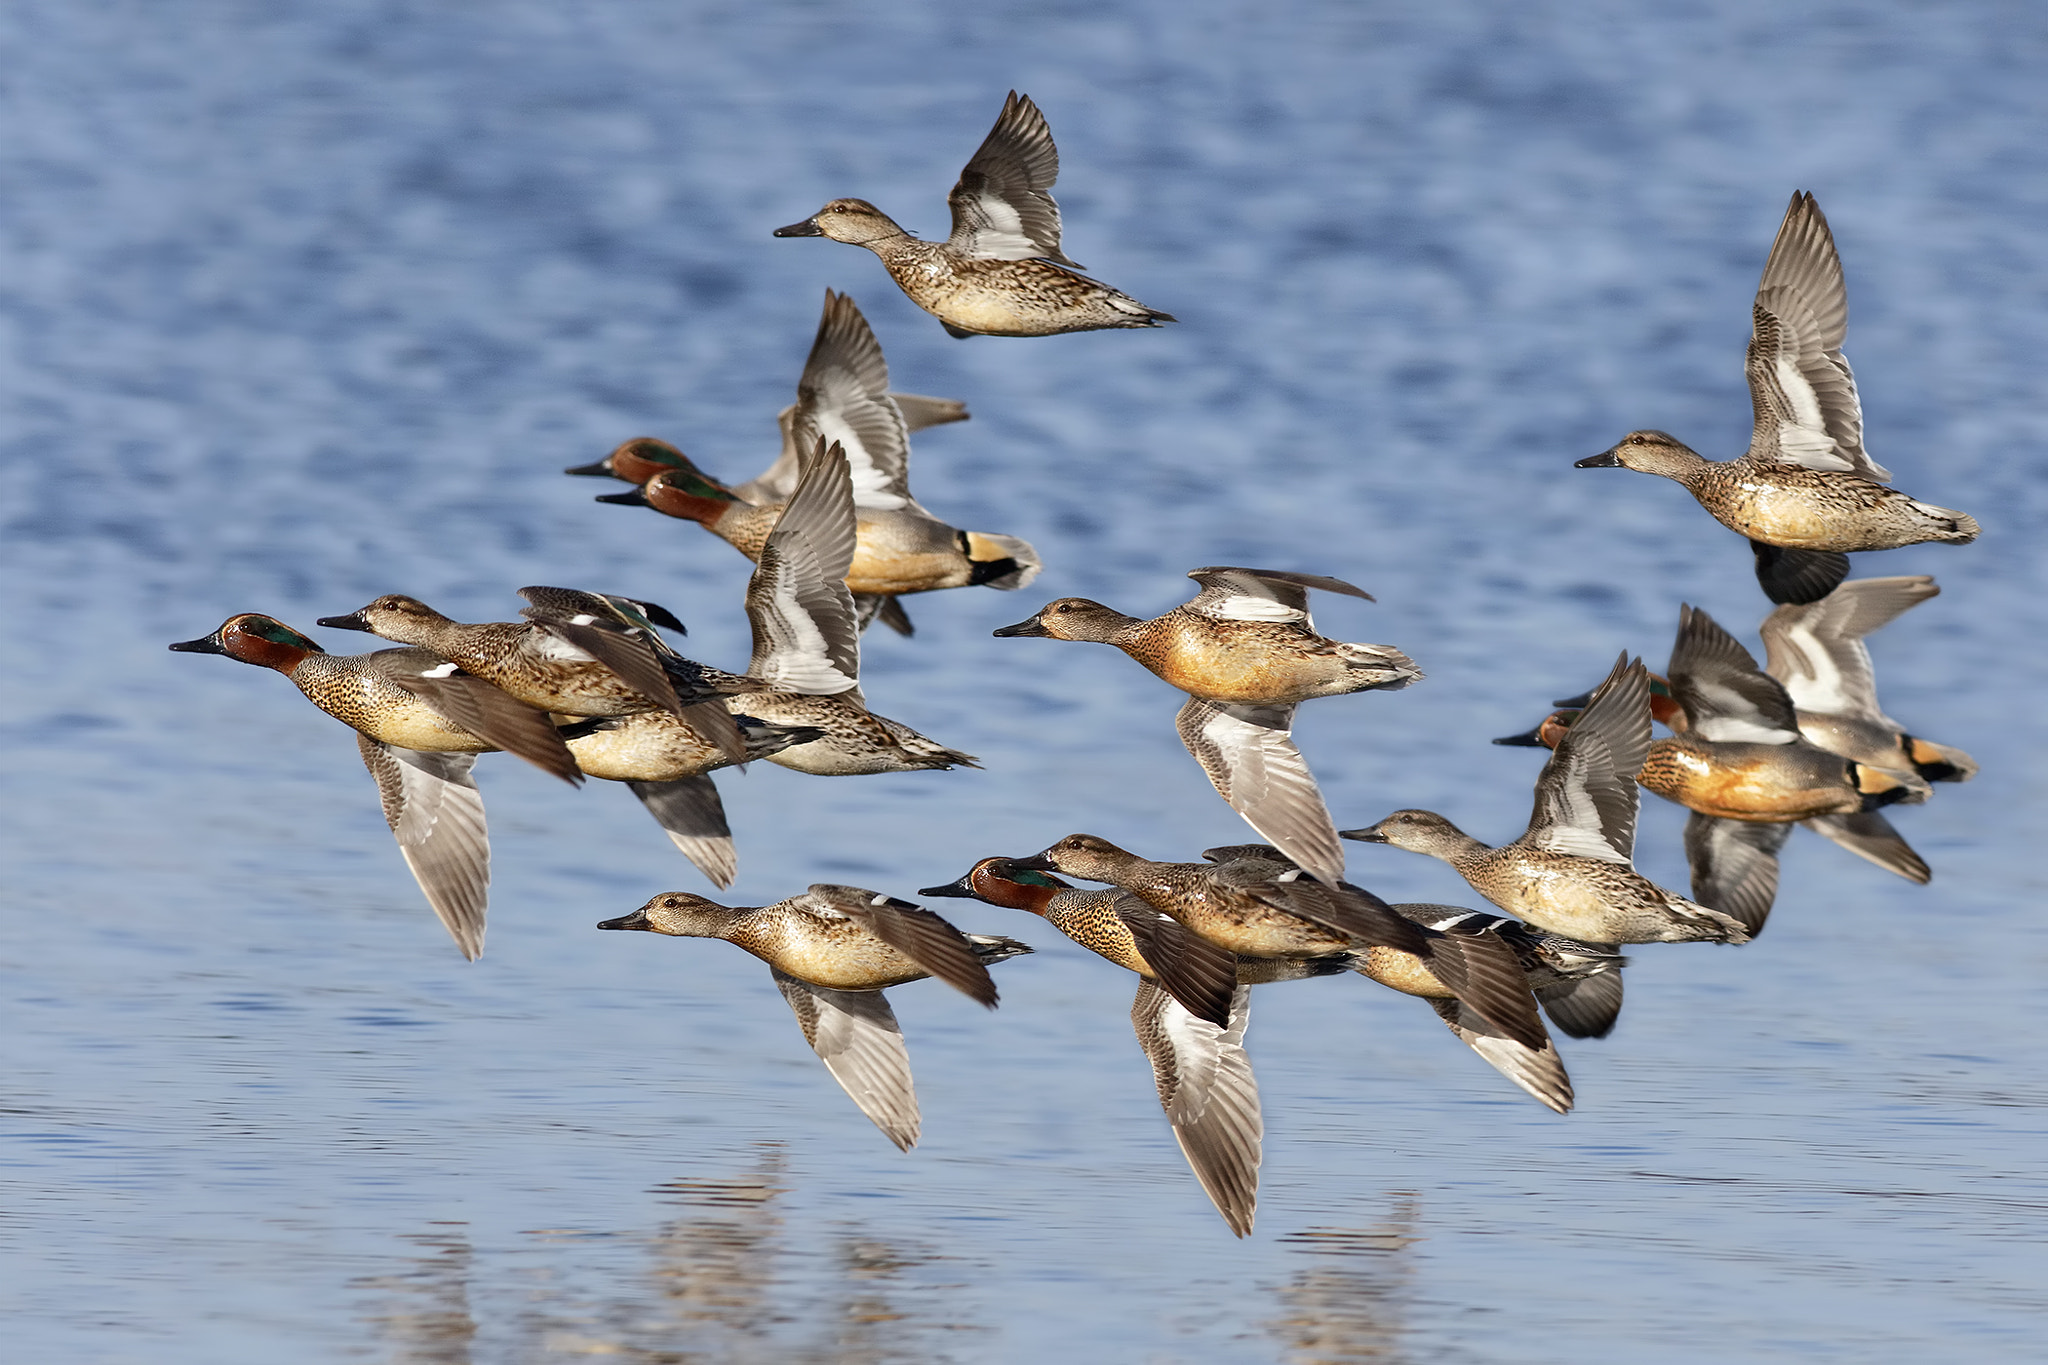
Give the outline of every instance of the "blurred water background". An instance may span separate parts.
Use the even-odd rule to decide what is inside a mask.
[[[0,12],[0,488],[8,929],[0,945],[0,1303],[11,1359],[78,1362],[976,1361],[1349,1362],[2036,1360],[2048,1297],[2041,921],[2043,362],[2048,359],[2048,21],[2030,4],[1235,4],[81,3]],[[1160,858],[1249,837],[1178,745],[1172,691],[1111,651],[988,637],[1052,596],[1081,593],[1150,614],[1184,598],[1193,565],[1241,563],[1345,575],[1380,598],[1319,604],[1329,634],[1401,645],[1431,676],[1409,691],[1308,705],[1298,731],[1342,825],[1429,805],[1496,843],[1522,829],[1536,757],[1488,746],[1634,649],[1661,663],[1684,600],[1748,635],[1765,610],[1742,545],[1667,481],[1569,466],[1645,424],[1725,458],[1748,439],[1741,354],[1762,257],[1793,188],[1817,192],[1845,257],[1870,449],[1914,495],[1976,514],[1982,542],[1861,557],[1858,574],[1934,572],[1945,593],[1874,640],[1884,701],[1915,732],[1974,751],[1985,773],[1896,820],[1937,871],[1919,888],[1798,834],[1771,929],[1754,948],[1640,948],[1615,1036],[1566,1048],[1581,1108],[1559,1119],[1509,1088],[1416,1003],[1352,977],[1260,991],[1252,1035],[1269,1127],[1257,1232],[1233,1241],[1174,1151],[1126,1020],[1130,979],[1013,912],[947,902],[965,928],[1026,937],[994,1016],[932,982],[896,991],[926,1112],[923,1146],[898,1155],[830,1083],[758,963],[725,946],[592,931],[661,889],[709,889],[616,785],[573,792],[508,758],[480,762],[497,859],[488,955],[464,965],[405,873],[347,733],[275,676],[163,648],[252,609],[301,625],[401,590],[470,621],[508,618],[528,582],[641,593],[682,614],[696,658],[744,663],[743,559],[694,527],[590,501],[603,488],[557,471],[650,432],[735,480],[766,465],[827,286],[851,291],[879,332],[899,388],[967,399],[974,420],[916,439],[915,489],[942,517],[1034,540],[1049,567],[1025,594],[960,591],[911,600],[918,637],[868,636],[867,691],[876,708],[983,758],[987,770],[819,781],[768,766],[719,778],[741,849],[740,904],[836,879],[900,894],[1083,828]],[[768,236],[835,195],[862,195],[925,236],[945,233],[944,194],[1012,86],[1040,101],[1059,140],[1068,252],[1182,325],[1036,341],[950,340],[856,248]],[[1477,902],[1444,865],[1361,845],[1352,874],[1389,898]],[[1681,811],[1647,799],[1640,864],[1682,888]]]

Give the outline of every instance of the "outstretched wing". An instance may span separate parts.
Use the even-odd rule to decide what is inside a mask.
[[[717,788],[708,773],[666,782],[628,781],[626,785],[635,793],[679,850],[720,889],[728,887],[736,874],[737,863],[735,847]]]
[[[1841,267],[1829,227],[1811,193],[1795,193],[1772,247],[1755,300],[1746,371],[1756,417],[1750,452],[1760,458],[1822,470],[1851,472],[1881,483],[1892,477],[1863,450],[1861,411],[1853,375],[1840,349],[1846,331],[1847,305]]]
[[[992,130],[965,167],[949,195],[953,226],[948,245],[955,251],[976,259],[1004,260],[1047,259],[1079,269],[1061,250],[1061,222],[1058,207],[1049,192],[1058,176],[1058,154],[1044,118],[1033,102],[1012,90]]]
[[[887,512],[914,505],[907,483],[908,445],[904,418],[888,391],[888,369],[880,345],[851,297],[827,290],[819,328],[799,385],[799,399],[790,420],[788,437],[800,454],[808,454],[820,441],[841,444],[850,463],[853,500],[857,507]]]
[[[903,1151],[915,1146],[920,1130],[920,1116],[901,1028],[882,992],[847,992],[815,986],[771,968],[775,983],[794,1012],[806,1038],[841,1087],[871,1121]]]
[[[1877,702],[1872,662],[1862,638],[1940,591],[1930,576],[1895,576],[1846,582],[1818,602],[1777,607],[1759,627],[1767,652],[1766,672],[1783,685],[1797,710],[1826,715],[1841,715],[1890,725]]]
[[[1233,1232],[1241,1237],[1250,1231],[1255,1213],[1258,1168],[1262,1160],[1262,1122],[1255,1079],[1242,1042],[1248,1022],[1249,987],[1234,988],[1226,1028],[1194,1016],[1166,992],[1149,982],[1140,982],[1131,1017],[1135,1033],[1152,1066],[1160,1101],[1189,1166]]]
[[[378,786],[384,814],[405,859],[432,908],[468,960],[477,959],[483,947],[490,875],[488,837],[482,800],[471,776],[475,758],[473,754],[420,752],[389,745],[358,733],[359,752]]]
[[[1682,603],[1679,627],[1667,673],[1673,696],[1685,712],[1688,730],[1713,743],[1789,744],[1800,738],[1793,704],[1783,685],[1757,668],[1754,657],[1705,612]]]
[[[805,475],[764,545],[747,590],[746,603],[754,640],[748,674],[778,690],[814,695],[836,695],[858,687],[859,633],[852,596],[843,582],[855,554],[856,528],[847,459],[840,445],[814,446]]]
[[[1218,620],[1245,620],[1297,624],[1313,629],[1307,603],[1307,589],[1318,588],[1372,601],[1371,595],[1343,580],[1325,576],[1227,566],[1211,566],[1190,571],[1188,576],[1202,585],[1202,591],[1184,608]]]
[[[1684,845],[1690,868],[1692,900],[1737,919],[1752,937],[1760,933],[1773,905],[1779,877],[1779,853],[1791,831],[1790,823],[1765,823],[1716,818],[1695,811],[1689,815],[1684,834]]]
[[[1343,878],[1345,858],[1342,845],[1314,777],[1289,733],[1294,706],[1246,706],[1191,698],[1177,716],[1178,733],[1224,799],[1265,839],[1325,883],[1333,885]]]
[[[991,1009],[998,1003],[997,991],[980,954],[966,936],[938,914],[913,904],[859,888],[830,884],[813,884],[806,893],[814,905],[857,919],[885,943],[912,959],[929,973]]]
[[[1636,777],[1651,743],[1648,675],[1642,664],[1623,655],[1576,721],[1567,730],[1538,779],[1530,825],[1521,842],[1533,848],[1630,865],[1638,803]]]

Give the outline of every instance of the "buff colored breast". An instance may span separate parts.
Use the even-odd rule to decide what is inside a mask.
[[[1510,847],[1468,873],[1468,881],[1498,907],[1552,932],[1593,942],[1610,941],[1617,915],[1607,895],[1587,877],[1585,860],[1555,861]]]
[[[1364,957],[1366,974],[1376,981],[1398,991],[1415,996],[1434,999],[1454,999],[1454,993],[1444,986],[1421,959],[1412,954],[1385,947],[1373,947],[1366,950]]]
[[[615,726],[566,742],[582,771],[590,776],[617,781],[668,782],[702,774],[724,758],[720,751],[683,722],[667,712],[647,712],[620,719]]]

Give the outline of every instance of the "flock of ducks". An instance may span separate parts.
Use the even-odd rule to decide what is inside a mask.
[[[1195,568],[1195,598],[1147,621],[1084,598],[1059,598],[995,636],[1109,643],[1187,695],[1177,730],[1217,790],[1266,842],[1207,849],[1196,862],[1155,861],[1083,832],[1027,856],[989,856],[919,896],[968,898],[1029,913],[1140,979],[1131,1018],[1182,1153],[1232,1231],[1243,1236],[1253,1221],[1263,1124],[1244,1040],[1251,986],[1351,972],[1427,1002],[1457,1037],[1527,1094],[1561,1114],[1573,1106],[1571,1082],[1544,1019],[1575,1039],[1607,1036],[1622,1006],[1622,944],[1748,941],[1761,931],[1775,896],[1779,852],[1797,823],[1912,881],[1929,870],[1879,811],[1976,772],[1967,754],[1908,734],[1878,706],[1865,636],[1938,591],[1925,576],[1846,581],[1846,553],[1976,536],[1974,520],[1896,493],[1864,452],[1857,390],[1840,350],[1847,308],[1831,234],[1811,195],[1795,195],[1763,272],[1747,366],[1757,425],[1746,455],[1716,464],[1657,431],[1638,431],[1581,466],[1618,465],[1672,477],[1754,546],[1759,583],[1777,605],[1762,625],[1766,667],[1705,613],[1685,606],[1664,675],[1623,654],[1593,692],[1561,703],[1530,733],[1497,741],[1550,748],[1526,831],[1492,848],[1434,812],[1409,809],[1339,832],[1290,730],[1295,707],[1314,698],[1406,687],[1424,676],[1399,648],[1322,637],[1308,612],[1312,590],[1371,599],[1337,577],[1229,566]],[[667,441],[639,437],[569,474],[614,477],[631,490],[599,498],[698,523],[755,562],[744,600],[754,647],[744,673],[685,659],[661,637],[683,623],[653,602],[573,589],[527,586],[521,621],[462,623],[395,593],[318,625],[374,634],[400,647],[339,656],[271,616],[245,612],[173,650],[222,654],[283,673],[317,706],[353,729],[404,858],[465,957],[482,949],[490,863],[475,755],[506,750],[574,785],[592,777],[629,785],[680,850],[721,889],[738,865],[712,772],[756,759],[820,777],[978,766],[975,759],[870,709],[859,679],[861,630],[877,619],[909,636],[906,595],[973,586],[1021,590],[1041,572],[1036,550],[1016,536],[957,529],[920,506],[908,487],[908,432],[966,417],[962,404],[892,391],[880,345],[851,298],[830,291],[774,463],[749,483],[720,483]],[[854,1102],[900,1148],[916,1143],[920,1120],[903,1038],[883,991],[930,975],[993,1008],[991,965],[1032,950],[1014,938],[963,933],[927,908],[864,888],[818,883],[769,907],[733,908],[678,890],[597,927],[726,940],[766,962],[810,1043]],[[1014,93],[952,191],[953,234],[943,244],[914,240],[864,200],[839,199],[776,236],[825,236],[873,250],[905,293],[956,335],[1037,336],[1173,320],[1081,274],[1061,250],[1054,143],[1036,106]],[[1344,839],[1394,846],[1445,860],[1505,916],[1445,905],[1391,904],[1346,879]],[[1633,868],[1638,785],[1688,807],[1689,898],[1655,884]]]

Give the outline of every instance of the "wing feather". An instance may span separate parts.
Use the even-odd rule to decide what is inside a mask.
[[[921,1120],[902,1032],[884,993],[840,991],[811,985],[771,967],[775,983],[794,1012],[807,1040],[841,1087],[863,1112],[899,1149],[908,1150],[918,1141]]]
[[[948,198],[953,222],[948,246],[970,258],[996,260],[1048,259],[1069,267],[1081,268],[1061,251],[1062,226],[1058,206],[1049,192],[1058,177],[1058,153],[1045,120],[1034,102],[1012,90],[992,130],[963,169]]]
[[[1522,840],[1527,846],[1631,866],[1638,800],[1636,778],[1651,742],[1648,674],[1639,660],[1632,662],[1624,654],[1576,721],[1567,730],[1538,779],[1530,825]]]
[[[483,947],[490,875],[488,836],[482,799],[471,775],[474,754],[420,752],[389,745],[358,733],[359,753],[377,783],[384,813],[404,858],[432,908],[467,959],[476,960]]]
[[[1241,1238],[1251,1230],[1255,1214],[1258,1169],[1262,1161],[1263,1129],[1255,1078],[1242,1042],[1248,1025],[1249,987],[1236,987],[1231,998],[1227,1028],[1189,1014],[1173,997],[1150,982],[1141,982],[1131,1011],[1134,1031],[1152,1066],[1160,1101],[1190,1168],[1232,1231]]]

